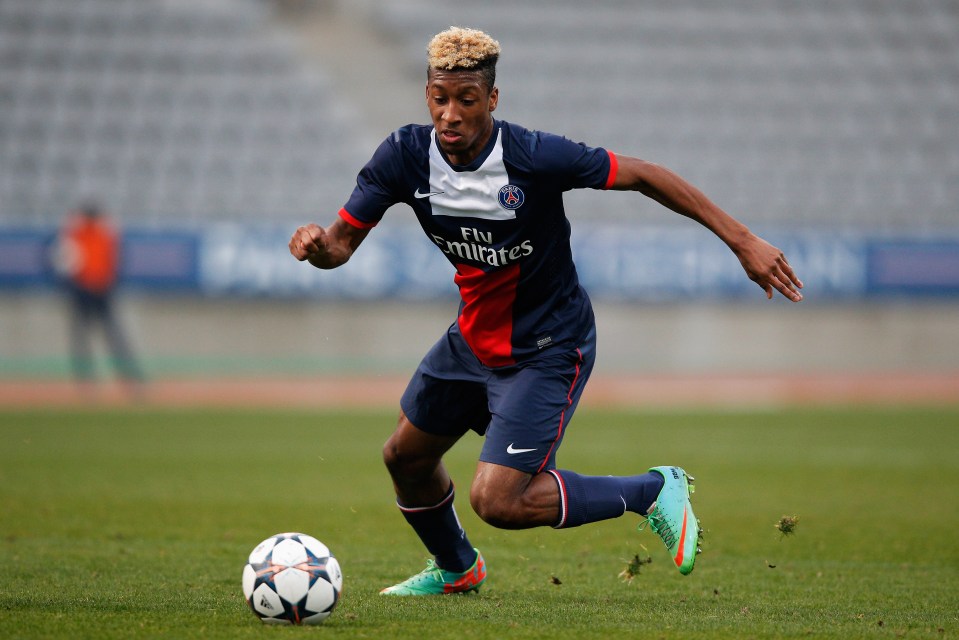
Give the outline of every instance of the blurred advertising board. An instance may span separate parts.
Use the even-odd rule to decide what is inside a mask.
[[[271,225],[218,224],[200,228],[180,229],[126,229],[123,233],[121,282],[127,289],[199,295],[299,298],[428,300],[455,296],[452,267],[420,229],[411,227],[382,227],[374,230],[348,264],[332,273],[310,268],[292,259],[286,246],[294,227]],[[640,302],[756,299],[755,285],[746,279],[736,258],[717,238],[699,228],[657,228],[605,225],[573,230],[573,250],[582,283],[594,299]],[[806,286],[806,300],[839,301],[894,297],[959,297],[959,232],[932,236],[902,237],[835,232],[759,230],[761,235],[783,250]],[[54,229],[0,227],[0,291],[21,291],[56,287]]]

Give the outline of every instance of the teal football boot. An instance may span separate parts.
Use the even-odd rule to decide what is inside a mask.
[[[696,556],[702,551],[699,547],[700,528],[690,502],[690,494],[694,492],[694,479],[680,467],[660,466],[648,470],[660,474],[664,477],[665,483],[656,500],[649,508],[646,521],[640,524],[640,531],[647,525],[662,539],[680,573],[686,575],[693,571]]]
[[[477,549],[477,557],[472,567],[461,573],[450,572],[438,567],[433,559],[427,560],[427,567],[421,572],[400,583],[379,591],[381,595],[397,595],[401,596],[436,595],[469,592],[477,592],[487,577],[485,562],[480,552]]]

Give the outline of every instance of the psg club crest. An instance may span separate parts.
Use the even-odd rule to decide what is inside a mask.
[[[525,200],[524,192],[518,187],[513,185],[506,185],[499,190],[499,202],[502,207],[508,210],[514,210],[522,206]]]

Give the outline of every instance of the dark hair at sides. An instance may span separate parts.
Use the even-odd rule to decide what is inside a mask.
[[[441,71],[463,72],[476,73],[482,77],[482,81],[486,86],[487,90],[491,92],[495,86],[496,78],[496,65],[498,61],[498,56],[491,56],[476,65],[471,67],[458,66],[448,70],[444,69],[437,69]],[[428,74],[433,68],[428,66]]]

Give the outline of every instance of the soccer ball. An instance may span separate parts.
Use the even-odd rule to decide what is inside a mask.
[[[250,554],[242,575],[242,587],[244,596],[253,613],[265,623],[276,624],[321,624],[333,611],[341,594],[343,578],[339,564],[326,545],[315,538],[301,533],[281,533],[268,538],[255,547]]]

